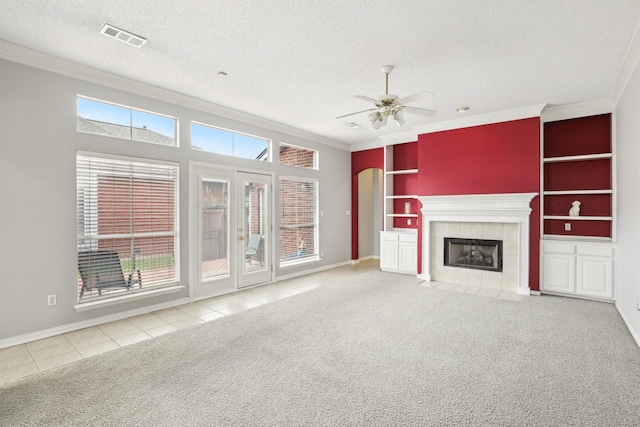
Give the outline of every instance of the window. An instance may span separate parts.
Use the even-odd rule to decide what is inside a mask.
[[[167,116],[94,100],[78,96],[77,103],[77,131],[82,132],[158,144],[177,147],[176,140],[177,119]]]
[[[178,166],[168,163],[154,163],[123,158],[101,157],[81,153],[77,154],[77,228],[78,276],[77,285],[79,303],[174,285],[179,282],[178,255]]]
[[[301,261],[314,260],[318,259],[318,182],[314,180],[286,177],[281,177],[279,181],[279,193],[280,205],[279,209],[280,221],[280,265],[284,266],[297,263]]]
[[[219,154],[262,161],[270,161],[269,152],[270,140],[214,127],[202,124],[191,123],[191,145],[193,149]]]
[[[318,153],[317,151],[282,143],[279,144],[279,164],[310,169],[318,169],[317,160]]]

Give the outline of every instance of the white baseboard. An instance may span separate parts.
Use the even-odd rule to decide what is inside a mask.
[[[273,283],[277,283],[277,282],[311,274],[331,269],[348,265],[353,265],[355,261],[351,260],[343,262],[311,269],[306,270],[296,273],[285,275],[281,275],[276,278]]]
[[[615,305],[619,313],[628,329],[635,341],[639,348],[640,348],[640,337],[633,328],[627,318],[623,311],[619,305],[616,301]]]
[[[9,347],[34,341],[98,325],[160,310],[191,302],[189,298],[182,298],[166,302],[117,313],[110,315],[94,318],[79,322],[72,323],[13,337],[0,340],[0,349]]]

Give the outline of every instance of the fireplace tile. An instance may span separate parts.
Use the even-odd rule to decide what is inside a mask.
[[[508,223],[510,224],[504,224],[503,231],[503,240],[518,241],[519,235],[519,231],[518,224],[512,223]]]
[[[503,223],[485,223],[483,227],[483,239],[494,240],[503,240]]]
[[[502,291],[500,290],[483,288],[479,290],[477,294],[483,296],[497,298],[500,294]]]
[[[483,285],[483,271],[479,270],[469,269],[461,269],[460,274],[460,283],[467,285],[475,286],[480,287]]]
[[[503,291],[514,292],[516,292],[517,288],[517,282],[518,284],[519,277],[517,273],[511,273],[507,274],[503,274]]]
[[[458,238],[463,237],[461,233],[461,223],[457,222],[448,222],[444,223],[444,236],[442,237],[456,237]]]
[[[506,273],[513,273],[518,274],[519,262],[518,256],[504,256],[503,254],[503,272]]]
[[[518,243],[517,239],[515,240],[503,240],[503,257],[506,256],[518,256]]]
[[[433,223],[432,224],[432,231],[433,235],[440,238],[445,237],[444,234],[444,223],[442,222],[435,222]]]
[[[437,280],[448,282],[457,283],[461,283],[460,278],[460,270],[462,269],[456,268],[443,267],[442,272],[442,277]]]
[[[483,280],[482,289],[491,289],[502,290],[502,273],[494,272],[483,271]]]
[[[472,294],[476,294],[483,288],[479,287],[471,286],[467,286],[467,287],[464,291],[464,293]]]
[[[498,295],[498,299],[501,299],[513,301],[520,302],[522,301],[524,297],[515,293],[516,292],[508,291],[503,291]]]
[[[462,223],[461,228],[461,237],[466,238],[479,239],[483,238],[483,223]]]

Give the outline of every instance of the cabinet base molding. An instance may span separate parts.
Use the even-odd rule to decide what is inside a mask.
[[[541,290],[538,294],[545,295],[557,296],[588,300],[592,301],[608,303],[615,303],[615,299],[595,297],[585,295],[581,295],[572,293],[567,293],[552,291],[545,290]]]

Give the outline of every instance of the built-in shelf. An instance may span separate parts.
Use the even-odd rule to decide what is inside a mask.
[[[390,196],[385,196],[386,199],[417,199],[418,196],[416,195],[388,195]]]
[[[408,218],[417,218],[418,216],[418,214],[387,214],[388,217]]]
[[[570,162],[577,161],[594,160],[612,158],[612,153],[603,153],[601,154],[578,155],[574,156],[565,156],[544,158],[543,162],[547,163],[560,162]]]
[[[418,169],[406,169],[404,170],[390,170],[385,172],[386,174],[391,175],[413,174],[417,174],[418,173]]]
[[[557,235],[551,234],[544,234],[542,239],[549,240],[570,241],[587,242],[585,243],[592,242],[598,243],[603,242],[608,243],[612,242],[612,238],[604,237],[593,236],[589,237],[581,236]]]
[[[602,221],[611,221],[613,217],[607,216],[548,216],[544,215],[542,219],[555,220],[581,220]]]
[[[613,190],[608,189],[606,190],[574,190],[552,191],[543,191],[543,195],[578,195],[601,194],[613,194]]]

